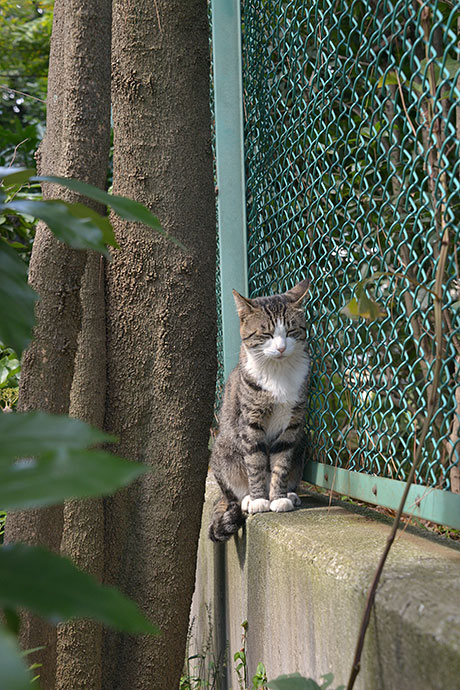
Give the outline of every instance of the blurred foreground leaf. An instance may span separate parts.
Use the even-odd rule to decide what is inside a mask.
[[[292,674],[282,675],[268,683],[268,687],[272,690],[321,690],[321,688],[314,680],[305,678],[296,673]]]
[[[6,242],[0,239],[0,341],[12,347],[19,355],[28,344],[30,340],[34,323],[34,307],[37,296],[33,289],[27,284],[27,266],[15,250],[10,248]]]
[[[130,633],[143,633],[155,634],[159,631],[141,612],[135,603],[131,601],[114,588],[102,585],[96,579],[80,570],[69,560],[39,547],[33,547],[22,544],[10,544],[0,547],[0,607],[25,608],[55,624],[73,618],[90,618],[110,627]]]
[[[80,420],[66,416],[55,415],[39,411],[35,411],[0,415],[0,436],[2,440],[0,447],[0,462],[27,456],[39,456],[44,453],[62,448],[71,449],[79,449],[104,442],[113,442],[116,438],[91,426]]]
[[[125,460],[104,451],[92,450],[70,450],[65,449],[50,453],[40,459],[20,460],[8,467],[0,467],[0,504],[4,510],[45,507],[61,503],[67,499],[97,497],[111,494],[149,470],[146,466]]]
[[[0,437],[2,441],[0,448],[0,506],[5,510],[48,506],[62,502],[67,498],[79,498],[106,495],[129,483],[142,474],[149,471],[149,467],[123,459],[99,449],[86,450],[87,446],[114,441],[114,437],[89,426],[80,420],[39,412],[0,414]]]
[[[31,678],[21,658],[21,653],[14,636],[4,627],[0,624],[0,665],[1,673],[0,677],[2,690],[30,690]]]
[[[86,183],[77,180],[53,176],[39,176],[31,178],[31,182],[49,182],[61,185],[109,207],[122,218],[130,221],[139,222],[153,229],[164,236],[184,250],[186,250],[185,246],[179,241],[164,231],[158,219],[150,210],[140,203],[127,198],[110,194],[100,189]]]
[[[107,218],[79,203],[73,204],[56,200],[41,201],[27,200],[16,200],[3,203],[3,209],[43,220],[56,237],[73,248],[83,250],[88,249],[97,251],[109,257],[110,255],[106,247],[107,244],[117,247],[112,228]]]

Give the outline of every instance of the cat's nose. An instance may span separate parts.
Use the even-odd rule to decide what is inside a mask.
[[[278,348],[277,349],[280,353],[281,355],[286,349],[286,345],[280,345],[276,347]]]

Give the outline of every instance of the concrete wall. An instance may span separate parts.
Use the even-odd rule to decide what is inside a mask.
[[[296,671],[318,680],[323,673],[334,672],[334,686],[347,683],[367,591],[390,528],[390,522],[372,512],[343,503],[329,507],[327,498],[305,493],[300,510],[285,514],[266,513],[250,517],[239,534],[225,545],[214,545],[207,538],[207,528],[213,503],[219,491],[211,477],[208,482],[198,560],[196,587],[191,615],[195,619],[194,644],[199,648],[207,630],[207,605],[211,611],[214,651],[217,657],[228,643],[228,676],[222,687],[235,690],[239,687],[234,670],[233,655],[241,646],[241,622],[248,620],[247,645],[250,678],[260,660],[265,664],[269,678]],[[456,545],[406,530],[393,545],[379,588],[355,690],[460,690],[460,550]]]

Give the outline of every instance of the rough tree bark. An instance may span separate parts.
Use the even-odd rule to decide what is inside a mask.
[[[47,102],[47,132],[37,157],[39,174],[54,174],[81,179],[105,187],[108,159],[110,123],[110,44],[111,0],[55,0]],[[59,414],[68,414],[78,334],[81,321],[80,286],[87,253],[73,250],[57,241],[43,224],[39,224],[31,258],[29,281],[41,297],[36,310],[37,322],[33,342],[24,355],[20,390],[19,407],[22,411],[40,409]],[[6,528],[6,541],[21,541],[33,544],[41,543],[55,550],[60,549],[63,521],[63,508],[35,510],[9,515]],[[21,634],[21,641],[25,649],[46,645],[46,650],[37,654],[32,660],[41,662],[40,680],[43,690],[55,689],[56,655],[56,630],[35,618],[25,614]],[[69,192],[47,185],[44,189],[45,198],[81,199]]]
[[[155,471],[106,502],[106,580],[137,600],[143,610],[163,630],[160,637],[133,637],[106,632],[102,688],[109,690],[172,690],[177,687],[183,662],[190,604],[193,591],[197,544],[208,459],[208,441],[213,409],[215,365],[215,206],[212,167],[209,101],[209,50],[206,0],[116,0],[114,7],[113,42],[114,191],[134,198],[153,208],[167,231],[187,245],[186,253],[148,229],[115,220],[120,247],[106,271],[107,307],[107,375],[106,430],[120,436],[117,453],[152,465]]]
[[[80,292],[82,305],[82,324],[80,332],[70,399],[70,415],[102,429],[104,420],[106,381],[104,271],[103,259],[100,255],[89,252]],[[78,620],[59,625],[57,631],[56,690],[100,690],[101,684],[102,626],[90,620]],[[65,503],[61,552],[68,557],[79,567],[102,581],[103,577],[104,532],[103,504],[101,498],[84,501],[69,501]]]

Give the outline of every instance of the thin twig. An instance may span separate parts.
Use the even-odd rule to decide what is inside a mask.
[[[26,97],[31,98],[40,102],[46,104],[46,100],[41,99],[30,94],[17,90],[5,85],[0,84],[0,88],[11,92],[26,96]]]
[[[400,95],[403,108],[407,120],[412,130],[415,140],[416,145],[417,143],[417,134],[416,130],[408,113],[402,88],[401,80],[396,69],[395,73],[398,84],[398,88]]]
[[[30,140],[29,139],[28,137],[17,144],[14,149],[12,158],[8,166],[9,167],[11,167],[13,164],[14,160],[15,160],[18,148],[24,143]]]
[[[360,670],[360,663],[365,637],[376,592],[387,557],[396,535],[409,491],[416,471],[431,422],[437,409],[438,395],[437,391],[439,383],[442,364],[443,345],[442,336],[442,291],[443,279],[449,244],[447,227],[444,233],[436,275],[435,290],[436,295],[434,304],[436,339],[436,351],[435,366],[430,398],[427,405],[427,414],[422,429],[417,449],[394,522],[384,550],[379,562],[368,594],[350,676],[346,690],[352,690],[357,676]]]

